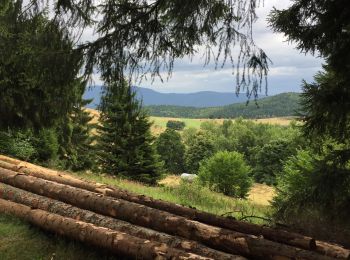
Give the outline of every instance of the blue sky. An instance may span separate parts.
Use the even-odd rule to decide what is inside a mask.
[[[254,25],[254,37],[257,45],[265,51],[273,63],[270,67],[270,71],[268,77],[268,95],[291,91],[300,92],[302,79],[309,81],[313,80],[313,75],[321,69],[322,59],[301,53],[296,49],[294,44],[286,42],[285,37],[281,34],[273,33],[266,21],[267,15],[274,6],[278,9],[286,8],[292,3],[288,0],[264,0],[265,3],[258,8],[257,13],[259,17],[258,21]],[[222,69],[215,70],[213,63],[203,68],[204,61],[201,54],[194,56],[192,60],[188,58],[176,61],[171,78],[162,82],[158,79],[145,81],[144,79],[138,86],[150,88],[160,92],[187,93],[202,91],[235,92],[235,78],[232,74],[232,69],[228,66]],[[101,84],[96,75],[95,80],[95,84]]]

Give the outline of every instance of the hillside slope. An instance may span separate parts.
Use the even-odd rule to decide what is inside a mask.
[[[206,107],[213,107],[227,105],[235,103],[239,103],[244,102],[247,100],[246,94],[240,94],[237,96],[233,91],[229,93],[216,92],[212,91],[205,91],[193,93],[161,93],[157,91],[147,88],[137,87],[133,87],[136,91],[138,100],[142,100],[144,105],[172,105],[179,106]],[[101,86],[95,86],[85,92],[84,97],[86,99],[93,99],[92,103],[87,107],[92,108],[96,108],[100,101],[101,91]]]
[[[241,116],[245,118],[267,118],[274,117],[295,116],[300,108],[299,103],[300,95],[297,93],[284,93],[269,97],[263,98],[257,101],[257,105],[254,101],[250,101],[248,104],[244,103],[234,104],[218,107],[199,108],[193,107],[169,106],[164,105],[158,106],[146,106],[151,116],[170,117],[202,118],[235,118]]]

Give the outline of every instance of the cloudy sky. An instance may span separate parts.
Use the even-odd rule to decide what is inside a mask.
[[[315,73],[321,68],[322,60],[319,58],[304,54],[295,49],[295,45],[287,42],[283,35],[274,33],[268,26],[266,20],[268,14],[273,7],[280,9],[287,8],[290,4],[290,0],[265,0],[264,6],[258,8],[257,13],[259,17],[258,21],[254,25],[254,37],[257,45],[265,51],[273,63],[270,67],[268,78],[268,95],[291,91],[300,92],[300,87],[302,79],[311,81]],[[143,80],[139,86],[153,89],[160,92],[187,93],[202,91],[235,92],[235,78],[232,74],[232,69],[228,65],[226,68],[215,70],[213,64],[203,67],[204,62],[201,58],[202,54],[194,57],[192,61],[188,58],[176,61],[172,77],[166,81],[162,82],[156,79],[154,82]],[[95,84],[100,84],[99,80],[96,77]]]

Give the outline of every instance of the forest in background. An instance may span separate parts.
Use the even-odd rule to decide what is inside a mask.
[[[257,102],[251,101],[248,103],[240,103],[219,107],[198,108],[192,107],[161,105],[145,106],[151,116],[170,117],[197,118],[235,118],[240,117],[253,119],[277,117],[295,116],[301,114],[300,97],[298,93],[283,93],[270,97],[260,98]]]

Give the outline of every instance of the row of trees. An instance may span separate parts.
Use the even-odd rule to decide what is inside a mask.
[[[306,145],[306,142],[302,136],[298,126],[294,123],[290,126],[282,126],[261,124],[257,124],[252,121],[240,119],[234,121],[226,120],[221,124],[213,122],[206,122],[202,123],[200,130],[192,128],[185,129],[181,134],[174,130],[169,128],[158,137],[155,143],[158,152],[164,163],[164,166],[167,172],[177,174],[183,172],[187,172],[206,176],[203,180],[208,178],[207,161],[211,161],[216,166],[211,169],[218,169],[213,175],[218,175],[213,179],[222,177],[222,185],[241,186],[237,184],[247,185],[252,178],[257,182],[273,185],[277,184],[277,176],[279,176],[283,168],[283,163],[291,156],[295,155],[297,151]],[[248,189],[246,188],[244,193],[235,193],[234,188],[230,190],[227,188],[223,189],[213,189],[234,196],[243,196],[247,195]],[[234,167],[234,161],[237,161],[237,167]],[[233,159],[224,159],[233,157]]]
[[[257,118],[286,117],[284,116],[295,116],[301,108],[299,103],[300,101],[300,94],[296,93],[284,93],[273,96],[259,99],[258,103],[252,102],[246,105],[246,102],[217,107],[206,107],[202,108],[164,105],[152,105],[146,107],[151,116],[172,117],[197,118],[235,118],[240,117],[256,119]]]

